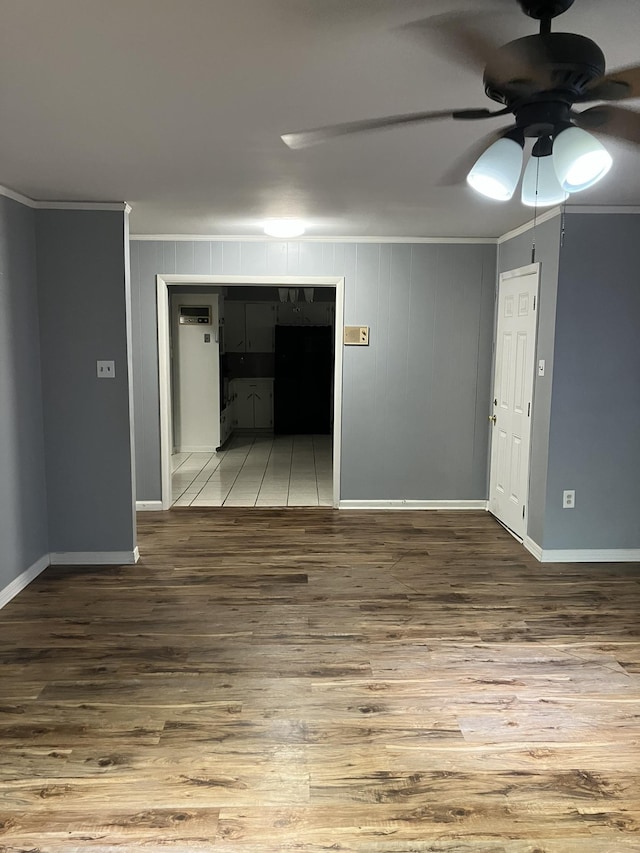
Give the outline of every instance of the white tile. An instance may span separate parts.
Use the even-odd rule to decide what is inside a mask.
[[[172,458],[172,491],[175,506],[254,506],[304,506],[331,505],[333,499],[332,436],[296,436],[236,435],[220,453],[203,452],[174,454]]]
[[[256,506],[256,499],[244,498],[236,498],[228,497],[224,502],[223,506],[238,507]]]

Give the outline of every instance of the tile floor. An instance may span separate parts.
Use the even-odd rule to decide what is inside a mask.
[[[172,494],[174,506],[260,506],[332,506],[332,441],[329,435],[278,436],[258,434],[232,436],[225,448],[217,453],[175,453],[172,458]]]

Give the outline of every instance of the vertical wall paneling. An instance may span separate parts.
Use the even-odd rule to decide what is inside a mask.
[[[345,277],[345,323],[371,326],[371,346],[343,348],[342,472],[341,495],[342,500],[485,500],[488,422],[479,420],[478,410],[486,405],[490,372],[493,290],[488,281],[495,272],[495,246],[488,244],[395,244],[262,241],[199,241],[210,249],[194,248],[194,274],[263,275],[336,275]],[[139,291],[135,304],[143,318],[133,326],[142,339],[136,343],[136,398],[136,407],[142,402],[143,411],[135,413],[139,501],[161,500],[158,410],[158,367],[155,275],[186,272],[181,268],[162,268],[183,256],[173,241],[140,241],[137,250],[137,273],[132,265],[133,284]]]
[[[161,244],[163,252],[163,260],[162,265],[164,273],[175,273],[177,260],[176,251],[176,241],[168,241]]]
[[[276,242],[270,241],[266,247],[267,256],[266,267],[266,275],[287,275],[287,246],[286,242]]]
[[[201,274],[211,274],[211,250],[209,241],[194,241],[194,271],[199,270]]]
[[[175,266],[176,270],[179,269],[186,274],[195,273],[194,245],[194,241],[176,241],[175,246],[175,255],[176,259]]]
[[[241,255],[242,247],[240,243],[232,242],[222,242],[222,268],[221,273],[231,275],[241,275]]]

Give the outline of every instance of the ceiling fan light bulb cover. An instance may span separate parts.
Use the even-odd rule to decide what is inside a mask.
[[[582,191],[592,186],[605,176],[612,166],[612,158],[606,149],[596,138],[586,131],[577,127],[569,127],[561,132],[554,141],[552,158],[557,178],[562,188],[570,193]]]
[[[473,189],[491,199],[502,201],[507,201],[512,197],[519,180],[523,161],[523,150],[522,145],[512,139],[503,137],[492,144],[478,159],[467,176],[467,182]]]
[[[524,172],[521,197],[523,205],[533,207],[543,207],[563,203],[570,194],[562,188],[556,175],[552,156],[535,157],[531,155]]]

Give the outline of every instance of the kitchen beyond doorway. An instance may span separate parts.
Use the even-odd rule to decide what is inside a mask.
[[[205,507],[233,506],[237,507],[332,506],[332,443],[330,435],[290,435],[240,434],[232,437],[224,448],[216,453],[198,452],[175,453],[172,457],[172,505],[178,507],[190,506]]]

